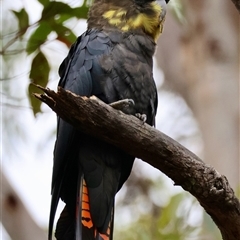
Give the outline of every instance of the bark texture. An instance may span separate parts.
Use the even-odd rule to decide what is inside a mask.
[[[240,235],[240,202],[236,197],[226,178],[210,166],[206,164],[191,152],[175,141],[159,131],[149,126],[133,116],[126,115],[120,111],[114,109],[95,98],[89,98],[77,96],[59,87],[57,94],[52,90],[39,87],[46,93],[41,95],[35,94],[36,97],[45,103],[62,118],[81,131],[92,135],[115,145],[150,164],[164,173],[174,181],[175,185],[179,185],[196,197],[205,210],[212,218],[220,230],[224,240],[238,240]]]

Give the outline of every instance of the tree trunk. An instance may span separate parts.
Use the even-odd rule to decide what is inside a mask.
[[[182,95],[192,110],[199,124],[204,144],[204,160],[212,165],[220,172],[227,176],[231,184],[235,189],[239,184],[240,169],[239,160],[239,50],[239,16],[237,11],[231,1],[187,0],[182,0],[185,20],[184,24],[177,24],[173,17],[168,14],[164,33],[160,39],[157,55],[159,63],[165,74],[166,81],[178,92]]]

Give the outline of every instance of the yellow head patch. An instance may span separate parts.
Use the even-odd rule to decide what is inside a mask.
[[[141,13],[140,11],[136,12],[133,16],[127,17],[127,10],[120,8],[115,9],[117,10],[109,10],[107,11],[102,15],[104,19],[107,19],[109,24],[118,28],[125,32],[132,30],[138,29],[142,29],[145,33],[149,35],[156,41],[159,36],[162,32],[165,14],[165,12],[160,5],[156,2],[152,2],[151,4],[150,2],[150,9],[152,10],[152,14],[149,15],[143,11]]]

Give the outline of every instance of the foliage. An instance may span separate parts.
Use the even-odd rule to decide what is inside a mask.
[[[169,200],[168,204],[162,207],[160,211],[156,211],[152,213],[147,214],[143,214],[137,221],[131,224],[125,228],[115,228],[115,239],[118,240],[123,239],[123,235],[125,240],[155,240],[159,239],[164,240],[191,240],[214,239],[219,240],[221,239],[219,230],[207,214],[204,214],[204,223],[206,220],[206,224],[202,225],[202,211],[200,208],[199,204],[195,199],[185,192],[181,192],[172,196]]]
[[[64,44],[68,47],[76,40],[76,36],[69,27],[65,26],[67,21],[74,18],[81,19],[86,19],[90,2],[86,0],[83,1],[81,7],[71,7],[69,4],[58,1],[42,0],[37,0],[42,6],[42,10],[40,19],[33,23],[29,23],[29,14],[24,7],[18,11],[11,11],[18,21],[18,30],[14,33],[13,37],[4,44],[1,53],[2,55],[6,55],[12,45],[18,41],[22,41],[24,36],[27,40],[26,45],[24,50],[27,54],[32,56],[31,70],[29,77],[31,79],[31,83],[39,84],[45,87],[48,83],[49,79],[49,75],[51,68],[45,55],[41,48],[48,44],[48,38],[50,34],[55,34],[55,40]],[[34,115],[41,111],[41,102],[37,101],[31,96],[33,88],[33,86],[29,85],[28,93],[31,105],[32,106]],[[36,88],[34,88],[34,92],[37,92]]]
[[[29,77],[30,77],[32,83],[36,84],[40,84],[39,83],[43,86],[46,86],[48,82],[49,77],[50,67],[47,59],[44,54],[40,51],[39,51],[32,61],[31,69]],[[32,91],[33,90],[37,93],[37,92],[41,93],[42,92],[35,88],[33,89],[33,88],[34,86],[30,84],[28,90],[31,103],[31,104],[33,107],[33,111],[35,115],[39,112],[40,112],[40,108],[41,102],[31,95]]]

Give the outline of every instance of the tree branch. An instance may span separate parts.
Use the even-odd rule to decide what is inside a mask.
[[[240,14],[240,0],[231,0],[234,4]]]
[[[236,197],[225,176],[218,173],[214,168],[207,165],[194,154],[172,139],[154,128],[142,123],[140,120],[133,116],[126,115],[120,111],[117,111],[94,97],[89,98],[85,97],[81,97],[63,89],[59,88],[57,92],[37,86],[45,92],[43,95],[35,94],[33,95],[45,103],[63,119],[71,124],[79,130],[108,142],[143,160],[164,173],[168,176],[178,185],[195,196],[206,211],[212,218],[220,230],[224,240],[238,240],[240,235],[240,202]]]

